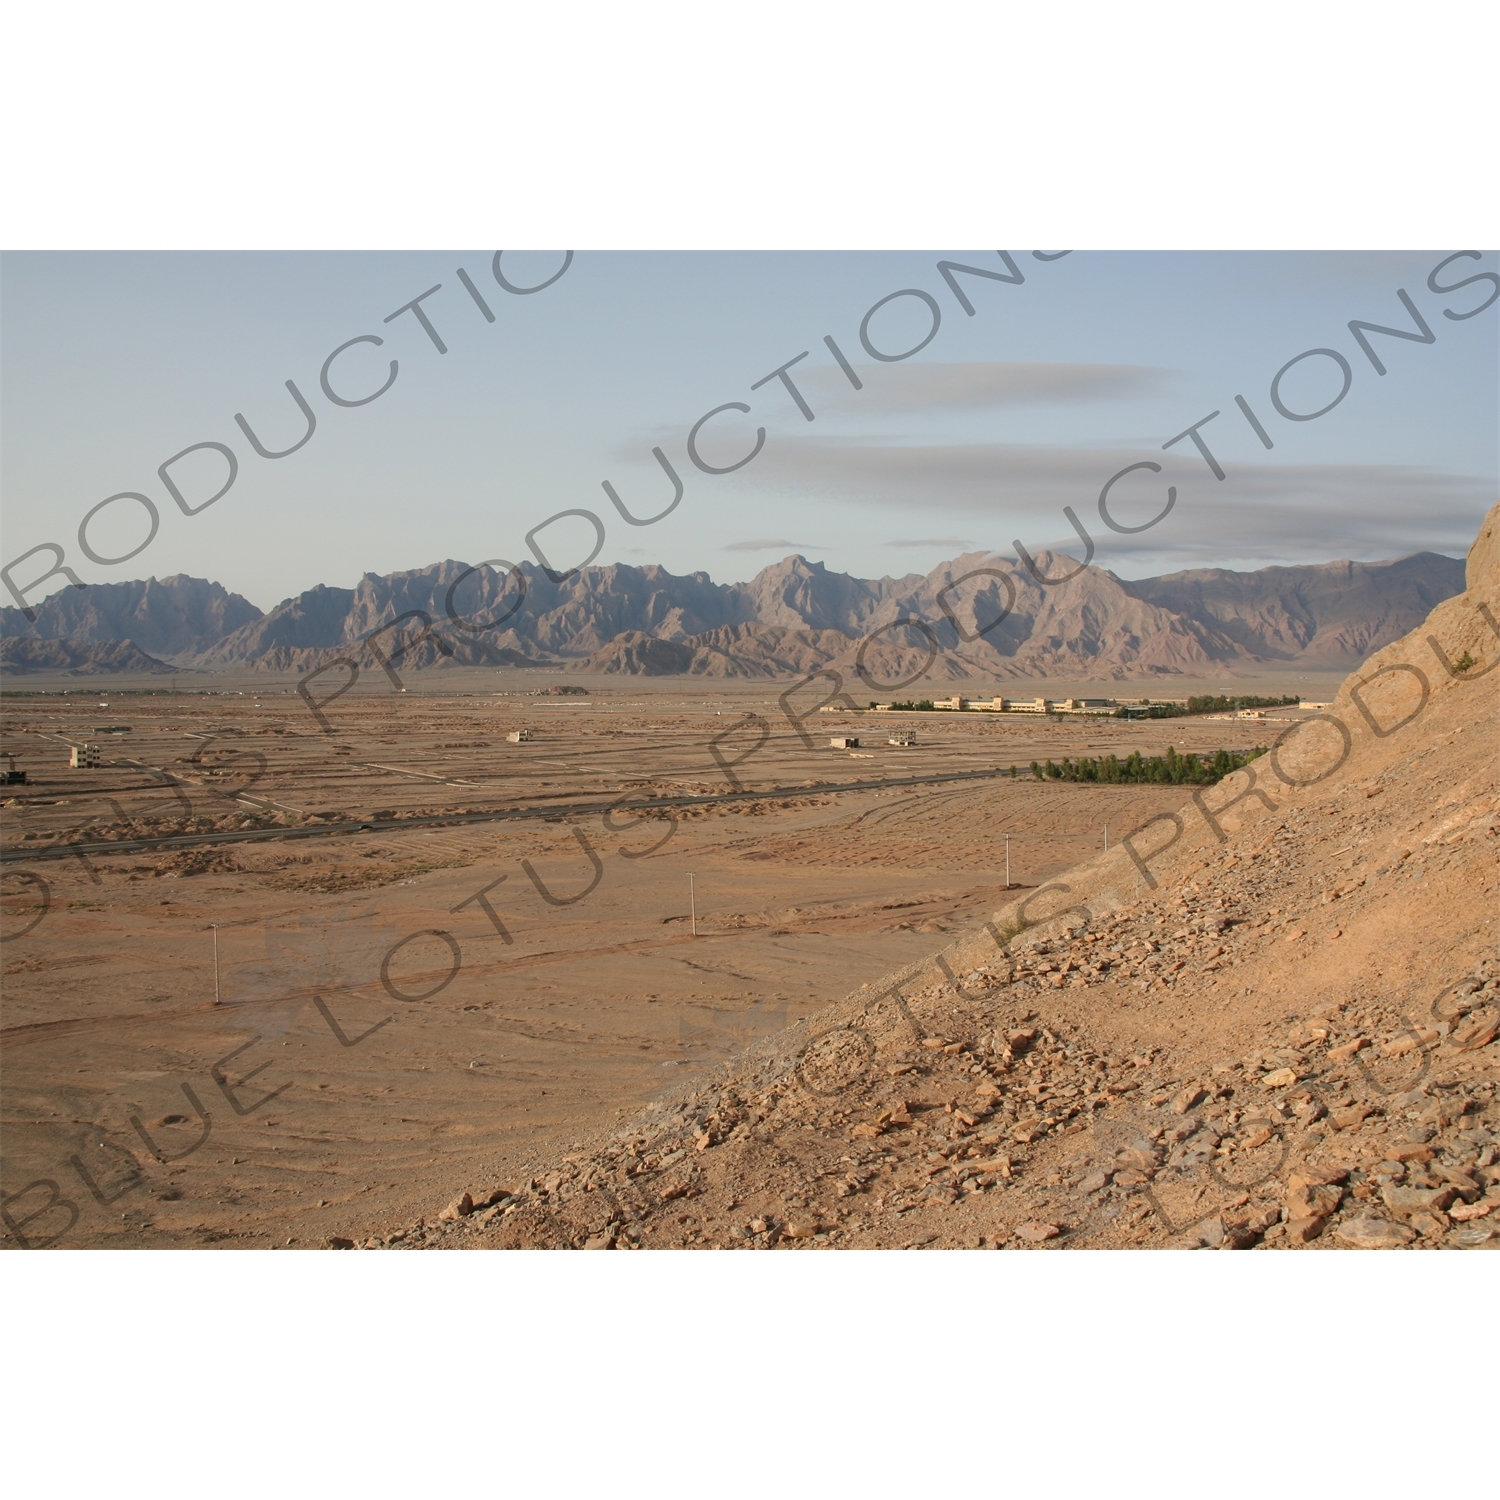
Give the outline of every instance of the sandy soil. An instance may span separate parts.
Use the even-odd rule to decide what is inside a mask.
[[[538,697],[536,674],[409,676],[407,693],[352,691],[313,714],[297,696],[262,682],[190,692],[6,694],[3,744],[31,780],[10,792],[3,816],[3,1178],[8,1245],[304,1245],[390,1233],[430,1207],[434,1182],[515,1183],[828,1005],[831,998],[918,960],[1004,903],[1006,836],[1017,894],[1028,893],[1141,823],[1186,801],[1183,790],[1038,784],[1024,770],[1034,757],[1247,746],[1286,727],[1197,720],[1131,724],[964,716],[814,715],[795,736],[771,689],[591,683],[588,697]],[[98,741],[105,765],[68,770],[68,744]],[[916,748],[885,743],[894,722],[916,725]],[[859,753],[829,749],[829,736],[859,733]]]

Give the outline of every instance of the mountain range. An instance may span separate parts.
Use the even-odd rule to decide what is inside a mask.
[[[1273,664],[1345,671],[1416,626],[1438,602],[1463,590],[1463,562],[1426,551],[1390,563],[1339,562],[1238,572],[1216,567],[1133,581],[1044,552],[1033,561],[1042,577],[1074,575],[1046,588],[1021,564],[983,552],[960,556],[924,574],[862,580],[794,555],[761,571],[749,583],[717,584],[704,572],[675,576],[658,565],[589,567],[561,581],[526,562],[507,574],[451,560],[391,575],[366,574],[353,589],[319,585],[264,612],[219,584],[186,576],[65,588],[36,607],[34,623],[17,607],[0,609],[0,665],[7,673],[254,669],[301,673],[343,654],[378,668],[380,653],[404,670],[460,665],[531,666],[599,674],[736,678],[792,678],[826,666],[885,684],[919,672],[934,680],[1066,678],[1120,680],[1258,672]]]

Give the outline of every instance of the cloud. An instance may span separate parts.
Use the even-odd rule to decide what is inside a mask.
[[[912,364],[863,366],[856,368],[865,388],[856,392],[838,369],[815,368],[802,375],[794,368],[792,377],[817,411],[860,413],[916,413],[935,410],[987,410],[1033,403],[1072,404],[1097,401],[1133,399],[1160,394],[1175,372],[1157,367],[1092,363],[1044,362],[929,362]]]
[[[1228,478],[1216,482],[1195,452],[1182,456],[1157,449],[1051,447],[996,444],[899,445],[807,436],[762,453],[758,480],[803,496],[897,509],[933,522],[985,517],[984,546],[1010,551],[1017,536],[1032,550],[1048,546],[1078,556],[1082,545],[1060,512],[1071,505],[1097,546],[1101,567],[1126,558],[1187,566],[1393,558],[1428,549],[1462,557],[1496,495],[1493,480],[1416,465],[1335,463],[1313,464],[1224,461]],[[1104,482],[1127,466],[1145,461],[1162,463],[1162,473],[1132,473],[1110,492],[1109,511],[1123,525],[1143,525],[1162,508],[1169,484],[1178,487],[1177,506],[1161,523],[1133,536],[1111,531],[1100,519],[1097,500]]]
[[[726,544],[723,550],[739,552],[782,550],[797,551],[804,548],[811,547],[818,551],[816,544],[799,543],[782,538],[768,538],[747,540]]]
[[[886,547],[901,548],[944,547],[964,547],[968,545],[968,538],[946,537],[903,539],[892,540],[885,543]]]

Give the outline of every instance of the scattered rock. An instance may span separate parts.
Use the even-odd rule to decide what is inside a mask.
[[[1463,1031],[1454,1035],[1452,1045],[1458,1050],[1473,1050],[1486,1046],[1493,1041],[1500,1032],[1500,1017],[1478,1020]]]
[[[1435,1237],[1445,1234],[1452,1226],[1446,1213],[1424,1213],[1413,1214],[1409,1221],[1410,1227],[1418,1234],[1425,1237]]]
[[[326,1241],[326,1248],[334,1250],[351,1250],[355,1248],[355,1242],[349,1238],[337,1236],[330,1236]]]
[[[445,1207],[438,1215],[439,1221],[456,1221],[469,1215],[472,1211],[474,1206],[471,1193],[465,1192]]]
[[[1364,1217],[1342,1223],[1336,1230],[1337,1238],[1344,1243],[1360,1249],[1382,1249],[1399,1248],[1411,1242],[1416,1236],[1412,1230],[1403,1225],[1371,1217]]]
[[[1397,1057],[1416,1050],[1429,1043],[1438,1040],[1440,1034],[1434,1029],[1429,1027],[1409,1028],[1409,1029],[1386,1044],[1383,1049],[1387,1057]]]
[[[1020,1238],[1032,1243],[1041,1243],[1056,1237],[1062,1232],[1060,1227],[1054,1224],[1032,1221],[1018,1225],[1014,1232]]]
[[[1319,1237],[1328,1223],[1327,1216],[1313,1215],[1289,1219],[1285,1226],[1285,1237],[1293,1244],[1306,1244]]]
[[[1449,1234],[1447,1242],[1462,1248],[1476,1248],[1494,1239],[1500,1230],[1485,1225],[1476,1225],[1456,1230]]]
[[[1285,1203],[1288,1220],[1317,1217],[1325,1219],[1336,1212],[1342,1200],[1342,1190],[1336,1185],[1316,1185],[1303,1182],[1300,1186],[1293,1186],[1289,1191]],[[1293,1183],[1298,1182],[1294,1176]]]
[[[1429,1189],[1389,1185],[1382,1189],[1381,1196],[1387,1208],[1394,1213],[1405,1215],[1446,1209],[1458,1195],[1458,1190],[1451,1186]]]
[[[1435,1152],[1424,1142],[1406,1142],[1390,1146],[1386,1151],[1386,1158],[1399,1163],[1424,1162],[1433,1160]]]
[[[1282,1067],[1264,1076],[1261,1081],[1263,1086],[1268,1089],[1277,1089],[1287,1087],[1296,1083],[1299,1079],[1297,1074],[1291,1067]]]
[[[1449,1218],[1463,1222],[1481,1219],[1487,1216],[1493,1211],[1495,1204],[1490,1201],[1482,1201],[1472,1204],[1460,1202],[1452,1204],[1447,1211]]]
[[[1189,1236],[1195,1243],[1209,1246],[1211,1248],[1218,1248],[1225,1243],[1227,1227],[1222,1218],[1218,1216],[1213,1216],[1197,1225],[1189,1232]]]
[[[982,1174],[997,1174],[1004,1178],[1010,1178],[1012,1174],[1012,1159],[1006,1155],[1000,1155],[990,1159],[975,1161],[973,1165],[973,1170]]]

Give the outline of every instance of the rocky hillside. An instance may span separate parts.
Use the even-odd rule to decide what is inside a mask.
[[[1267,757],[937,953],[764,1042],[695,1090],[662,1101],[588,1151],[536,1165],[521,1182],[450,1184],[427,1220],[357,1238],[374,1245],[620,1248],[976,1247],[1467,1248],[1500,1246],[1500,956],[1497,951],[1500,766],[1494,721],[1500,646],[1500,507],[1488,517],[1467,561],[1466,588],[1346,680],[1332,710]]]

